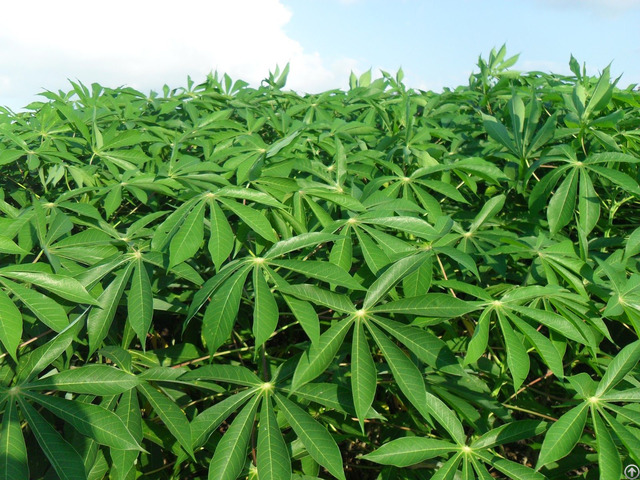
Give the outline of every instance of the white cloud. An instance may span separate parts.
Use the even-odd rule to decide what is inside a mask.
[[[0,105],[8,104],[14,109],[36,99],[35,94],[43,90],[69,90],[67,79],[77,79],[87,84],[95,82],[108,86],[128,85],[143,91],[158,90],[166,83],[173,87],[185,85],[187,74],[199,82],[213,69],[256,85],[277,65],[291,64],[288,87],[308,91],[317,91],[345,85],[349,75],[344,66],[351,62],[346,58],[329,65],[316,53],[304,51],[303,46],[283,31],[292,14],[279,0],[185,0],[179,2],[164,0],[113,0],[99,3],[85,0],[32,0],[28,2],[8,2],[3,7],[3,17],[8,20],[0,31]]]

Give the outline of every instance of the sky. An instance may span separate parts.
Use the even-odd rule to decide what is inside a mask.
[[[186,86],[188,74],[198,83],[215,70],[257,86],[277,66],[291,65],[286,88],[313,93],[335,88],[347,88],[351,71],[358,75],[372,68],[375,77],[381,69],[393,74],[402,67],[407,87],[438,91],[467,83],[480,55],[487,58],[491,49],[506,44],[508,56],[520,54],[515,70],[569,73],[568,62],[571,54],[587,66],[587,72],[595,75],[611,63],[612,77],[622,76],[619,85],[640,84],[640,0],[196,0],[112,0],[104,3],[93,0],[26,0],[3,3],[0,27],[0,104],[16,111],[34,101],[44,99],[36,94],[46,91],[70,90],[69,80],[101,84],[108,87],[129,86],[148,94],[150,90],[161,91],[164,83],[173,88]]]

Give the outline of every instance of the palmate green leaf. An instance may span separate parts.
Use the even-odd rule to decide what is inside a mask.
[[[5,404],[0,435],[0,478],[8,480],[29,480],[29,471],[27,455],[27,450],[17,412],[16,404],[14,399],[10,398],[8,402]]]
[[[138,337],[144,350],[146,347],[146,337],[152,322],[153,312],[153,295],[150,280],[142,259],[138,259],[132,274],[131,284],[128,296],[128,320],[131,327]]]
[[[43,294],[34,290],[26,288],[21,285],[4,278],[1,282],[11,291],[14,296],[42,322],[56,332],[63,330],[69,323],[65,310],[57,302]]]
[[[318,342],[320,335],[320,325],[318,315],[312,305],[308,302],[283,294],[282,297],[285,301],[296,319],[300,324],[304,331],[313,344]]]
[[[516,335],[510,324],[505,317],[504,313],[498,308],[496,312],[505,343],[507,355],[507,363],[513,379],[513,386],[515,391],[518,390],[528,375],[530,367],[530,361],[527,351],[522,342]]]
[[[202,327],[202,335],[206,343],[208,351],[212,353],[216,351],[229,337],[238,314],[243,287],[251,266],[244,266],[235,273],[221,285],[211,299],[211,301],[205,312]]]
[[[107,335],[112,323],[122,296],[135,264],[131,262],[124,268],[118,271],[113,281],[107,286],[98,299],[98,306],[91,308],[87,322],[87,330],[89,338],[90,355],[98,349]]]
[[[192,442],[194,450],[201,446],[206,442],[213,431],[226,419],[251,397],[261,390],[256,388],[243,391],[233,395],[199,413],[191,423]]]
[[[600,215],[600,201],[593,186],[591,179],[587,173],[581,169],[580,172],[580,180],[578,206],[579,220],[581,227],[585,235],[588,235],[593,229],[597,223]]]
[[[336,323],[321,335],[316,343],[312,343],[308,350],[303,353],[298,363],[293,376],[292,385],[293,390],[313,380],[323,373],[332,362],[353,322],[353,317]]]
[[[22,322],[22,315],[18,309],[6,293],[0,288],[0,340],[7,351],[16,362],[17,360],[17,349],[20,343],[23,329]]]
[[[174,266],[194,256],[202,245],[204,238],[204,215],[206,202],[202,201],[191,210],[186,217],[178,230],[171,240],[169,249],[170,255],[170,266]]]
[[[561,378],[564,376],[562,358],[558,350],[549,339],[525,322],[516,316],[506,312],[510,320],[524,335],[534,347],[549,368],[557,377]]]
[[[233,248],[233,233],[224,213],[220,207],[214,201],[209,202],[210,214],[210,238],[208,244],[208,248],[217,271],[219,271],[222,265],[232,252]]]
[[[536,468],[537,471],[544,466],[568,455],[577,443],[583,431],[586,422],[588,411],[588,403],[584,402],[573,408],[563,415],[550,427],[545,436],[540,452]]]
[[[309,247],[315,247],[318,245],[340,239],[340,236],[328,233],[320,232],[313,232],[309,233],[304,233],[275,243],[263,256],[265,259],[273,259],[291,252]]]
[[[366,264],[374,275],[382,268],[390,263],[389,257],[385,254],[383,250],[379,248],[369,235],[356,228],[355,230],[359,245]]]
[[[285,260],[269,260],[270,265],[284,268],[324,282],[345,287],[354,290],[366,290],[357,281],[341,268],[329,262],[319,261]]]
[[[350,313],[354,313],[356,309],[347,296],[335,293],[310,284],[301,284],[297,285],[279,286],[279,290],[283,293],[288,294],[317,305],[322,305],[339,312]]]
[[[217,446],[209,466],[208,477],[209,480],[235,480],[240,474],[247,460],[246,454],[249,443],[257,409],[261,396],[256,396],[253,400],[248,403],[239,413],[235,418]]]
[[[253,327],[253,332],[256,345],[263,345],[276,329],[279,317],[278,307],[274,297],[264,277],[262,269],[257,265],[253,270],[254,300]]]
[[[547,477],[540,473],[523,465],[497,456],[487,451],[482,451],[478,452],[474,452],[480,459],[505,475],[509,478],[521,480],[547,480]]]
[[[257,469],[260,480],[290,480],[292,475],[291,466],[291,462],[288,449],[283,438],[269,397],[265,397],[261,407],[260,420],[257,441]]]
[[[0,254],[20,255],[24,255],[30,253],[19,246],[9,238],[8,238],[0,234]]]
[[[143,437],[142,420],[137,391],[132,389],[124,393],[121,397],[116,409],[116,414],[131,433],[136,442],[140,443]],[[130,474],[135,468],[135,463],[138,456],[139,452],[135,450],[123,450],[111,449],[110,454],[112,461],[112,468],[110,473],[112,480],[125,480],[129,478]]]
[[[190,426],[188,421],[184,413],[179,406],[146,382],[142,382],[137,388],[145,397],[151,406],[153,410],[164,423],[173,436],[189,455],[193,457]]]
[[[598,415],[592,407],[592,416],[596,439],[596,447],[598,454],[598,463],[601,480],[619,480],[622,476],[622,464],[621,459],[613,439],[606,424],[599,414]]]
[[[353,247],[351,238],[348,234],[348,229],[343,229],[340,236],[336,237],[334,244],[330,252],[329,261],[343,269],[345,272],[350,272],[353,261]]]
[[[459,420],[449,408],[440,400],[426,391],[423,376],[413,362],[382,332],[368,322],[367,326],[371,334],[385,358],[392,372],[394,379],[403,393],[420,413],[427,419],[432,416],[445,428],[456,442],[464,445],[465,437],[463,427]]]
[[[91,438],[101,444],[114,448],[124,450],[142,450],[140,446],[119,417],[113,412],[101,406],[62,398],[53,396],[43,395],[33,392],[26,392],[27,396],[73,427],[80,433]]]
[[[245,205],[240,204],[236,202],[219,198],[218,200],[241,219],[252,231],[268,241],[275,243],[279,240],[267,218],[259,212],[259,211]]]
[[[87,480],[87,475],[82,458],[72,446],[25,400],[19,399],[19,402],[23,416],[29,425],[39,445],[61,480]]]
[[[413,217],[398,216],[396,217],[368,218],[363,221],[369,224],[381,226],[397,230],[401,232],[405,232],[427,240],[435,240],[439,235],[438,231],[426,221],[419,218]]]
[[[408,275],[418,268],[427,258],[428,254],[420,254],[406,257],[394,263],[380,275],[372,285],[368,289],[364,299],[363,306],[365,310],[379,302],[400,280]]]
[[[464,361],[464,364],[467,365],[475,362],[482,356],[486,349],[488,344],[490,326],[492,309],[485,309],[481,314],[478,320],[472,337],[468,345]]]
[[[377,384],[376,379],[376,368],[365,335],[361,320],[359,318],[355,323],[352,342],[351,363],[351,383],[353,395],[353,400],[357,417],[361,428],[364,434],[364,421],[374,399]]]
[[[425,460],[438,457],[457,450],[458,446],[447,441],[429,438],[417,437],[403,437],[391,441],[383,445],[375,451],[361,457],[373,462],[385,465],[391,465],[399,467],[404,467],[418,464]]]
[[[462,458],[462,453],[458,453],[445,462],[442,466],[440,466],[433,476],[432,475],[431,480],[453,480],[457,472],[458,466]]]
[[[545,432],[548,426],[547,422],[534,420],[522,420],[505,424],[491,430],[472,442],[470,447],[474,449],[485,449],[492,448],[499,445],[514,443],[521,440],[530,438]]]
[[[343,464],[339,448],[334,440],[325,427],[324,427],[314,419],[306,412],[288,399],[277,394],[275,394],[277,405],[289,424],[300,439],[311,457],[317,462],[328,470],[330,474],[339,479],[345,480]]]
[[[617,385],[637,364],[640,360],[640,339],[623,348],[610,363],[596,390],[595,395],[599,397]]]
[[[0,269],[0,276],[2,276],[23,281],[37,286],[53,293],[65,299],[79,304],[96,305],[98,304],[97,300],[86,291],[83,285],[74,278],[68,276],[43,272],[29,271],[21,271],[14,267],[7,267]]]
[[[511,138],[505,126],[494,117],[486,114],[482,114],[483,125],[489,136],[491,138],[507,149],[512,153],[518,157],[521,155],[518,149]]]
[[[578,174],[577,170],[573,169],[561,183],[548,205],[547,213],[547,217],[551,234],[554,235],[561,229],[568,224],[573,216],[577,192]]]
[[[62,371],[58,373],[23,385],[23,389],[46,390],[59,390],[76,393],[106,396],[119,394],[128,391],[139,384],[140,380],[134,375],[107,365],[99,364],[90,364],[80,367]]]
[[[427,330],[409,326],[387,319],[374,318],[373,320],[381,327],[403,344],[422,361],[441,372],[457,375],[463,375],[464,372],[453,352],[448,348],[445,342]]]
[[[468,232],[473,233],[484,224],[492,219],[495,215],[501,211],[506,200],[506,195],[499,195],[494,197],[493,197],[485,203],[480,212],[478,213],[469,227]]]
[[[468,302],[446,294],[436,293],[429,293],[416,297],[402,298],[398,300],[391,301],[385,304],[380,304],[370,309],[369,312],[374,313],[400,313],[430,317],[452,318],[464,315],[478,309],[481,305],[477,302]]]
[[[36,349],[21,357],[18,365],[17,374],[18,380],[25,382],[32,378],[38,374],[55,360],[69,347],[84,324],[83,317],[87,310],[73,321],[64,330],[46,343],[36,348]]]
[[[611,415],[603,409],[600,412],[600,413],[612,429],[611,430],[624,446],[627,450],[635,463],[640,463],[640,445],[637,440],[637,436],[632,433],[627,427],[622,424]]]
[[[217,382],[225,382],[245,386],[257,386],[263,383],[258,376],[245,367],[238,365],[218,364],[220,365],[208,365],[202,366],[180,376],[179,379],[184,381],[199,380],[211,380]]]

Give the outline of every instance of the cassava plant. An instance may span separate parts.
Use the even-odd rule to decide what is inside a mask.
[[[21,112],[0,110],[0,479],[260,479],[590,479],[619,480],[630,465],[640,465],[640,95],[633,85],[621,90],[606,67],[599,76],[589,76],[572,56],[570,76],[509,70],[516,61],[503,47],[478,64],[467,85],[437,93],[409,89],[399,74],[350,76],[349,89],[302,95],[284,89],[289,68],[272,72],[259,88],[215,74],[202,83],[145,95],[132,89],[73,83],[71,92],[47,92]]]

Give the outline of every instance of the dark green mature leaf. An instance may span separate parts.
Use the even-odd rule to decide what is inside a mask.
[[[146,340],[147,334],[151,325],[153,314],[153,296],[151,283],[145,267],[141,259],[137,261],[132,274],[131,285],[128,296],[128,304],[129,322],[132,328],[138,337],[144,349],[146,344]]]
[[[637,364],[640,360],[640,339],[628,345],[622,349],[610,363],[595,392],[595,396],[601,396],[619,383]]]
[[[308,350],[303,353],[298,363],[293,377],[292,388],[295,389],[311,381],[316,378],[325,371],[334,358],[353,322],[351,318],[336,323],[321,335],[316,343],[312,343]]]
[[[545,435],[536,467],[537,470],[546,465],[562,458],[569,454],[573,449],[578,441],[583,431],[586,422],[588,411],[588,403],[584,402],[573,408],[559,418],[550,428]]]
[[[200,249],[204,239],[204,215],[206,203],[203,201],[196,205],[188,214],[177,232],[171,240],[169,249],[170,253],[170,266],[174,266],[194,256],[196,252]]]
[[[23,414],[38,442],[42,450],[55,470],[59,478],[63,480],[87,480],[87,475],[82,458],[70,444],[26,401],[20,399],[20,406]]]
[[[143,382],[137,386],[138,390],[143,394],[151,406],[153,410],[160,418],[174,437],[190,456],[192,453],[192,449],[190,425],[184,413],[180,407],[149,384]]]
[[[23,329],[22,324],[22,317],[20,312],[12,301],[2,289],[0,289],[0,340],[9,354],[17,361],[17,348],[20,343]]]
[[[549,224],[549,228],[552,235],[556,234],[559,230],[568,224],[572,217],[574,209],[577,192],[578,177],[578,173],[574,168],[562,182],[549,203],[547,213],[547,217]]]
[[[308,277],[320,280],[324,282],[345,287],[354,290],[365,290],[358,282],[341,268],[329,262],[293,260],[270,260],[269,265],[278,266],[292,271],[300,273]]]
[[[291,462],[288,450],[279,428],[277,420],[271,402],[270,398],[266,397],[262,404],[257,442],[257,469],[260,480],[290,480],[292,475],[291,466]]]
[[[64,370],[56,374],[25,384],[22,388],[42,390],[60,390],[70,392],[105,396],[109,395],[113,395],[125,392],[133,388],[139,384],[140,380],[134,375],[107,365],[95,364],[90,364],[69,370]]]
[[[363,456],[364,459],[384,465],[393,465],[398,467],[402,467],[414,465],[428,459],[437,457],[455,451],[458,447],[454,444],[442,440],[418,437],[405,437],[393,440],[383,445],[373,452]]]
[[[245,406],[236,417],[227,431],[220,441],[217,446],[209,467],[208,480],[235,480],[240,474],[246,461],[246,454],[251,435],[251,430],[254,422],[257,409],[261,397],[257,396]]]
[[[276,394],[275,399],[281,411],[286,419],[300,439],[308,452],[314,460],[324,467],[335,477],[339,479],[345,480],[342,458],[338,447],[333,438],[325,428],[302,409],[284,397]]]
[[[418,268],[426,259],[428,255],[416,255],[406,257],[396,262],[377,278],[375,282],[368,289],[364,299],[363,306],[365,310],[379,302],[390,289],[402,279]]]
[[[42,395],[37,393],[29,392],[27,396],[73,427],[80,433],[89,437],[101,444],[122,450],[141,450],[140,446],[118,416],[114,413],[101,406],[75,401],[53,396]]]
[[[430,317],[452,318],[461,316],[476,310],[480,307],[479,303],[465,301],[449,295],[438,293],[429,293],[416,297],[403,298],[373,307],[369,311],[373,313],[400,313]]]
[[[254,299],[253,330],[256,345],[262,345],[273,333],[277,326],[279,315],[278,307],[275,299],[263,275],[262,269],[256,266],[253,271]]]
[[[21,280],[25,282],[30,283],[53,293],[69,301],[81,304],[96,305],[98,304],[97,300],[87,292],[82,284],[75,279],[68,276],[43,272],[29,271],[23,271],[10,267],[0,268],[0,276],[4,276],[13,279]]]
[[[42,322],[55,331],[62,331],[69,323],[68,318],[62,306],[52,299],[43,294],[32,289],[29,289],[3,278],[2,283],[9,289],[16,299],[20,300],[24,306],[32,312]]]
[[[27,455],[27,449],[21,428],[15,401],[12,397],[5,405],[0,433],[0,477],[9,480],[29,480],[29,471]]]
[[[464,443],[465,437],[462,425],[459,420],[443,402],[426,391],[423,377],[419,370],[407,356],[380,331],[369,323],[367,326],[377,344],[380,348],[391,369],[395,380],[403,393],[420,413],[427,419],[432,416],[445,428],[456,442]]]
[[[202,334],[209,352],[213,353],[228,339],[238,314],[243,287],[247,276],[249,272],[250,266],[245,266],[238,270],[236,273],[223,283],[213,296],[210,303],[205,312],[202,327]]]
[[[352,376],[351,381],[352,385],[353,399],[356,413],[361,428],[364,434],[364,421],[374,399],[376,388],[376,368],[370,352],[368,343],[365,336],[361,320],[356,320],[353,334],[351,360],[352,364]]]
[[[313,303],[325,306],[340,312],[350,313],[354,313],[356,309],[347,296],[328,291],[311,284],[299,284],[301,285],[280,286],[279,289],[282,292]]]

